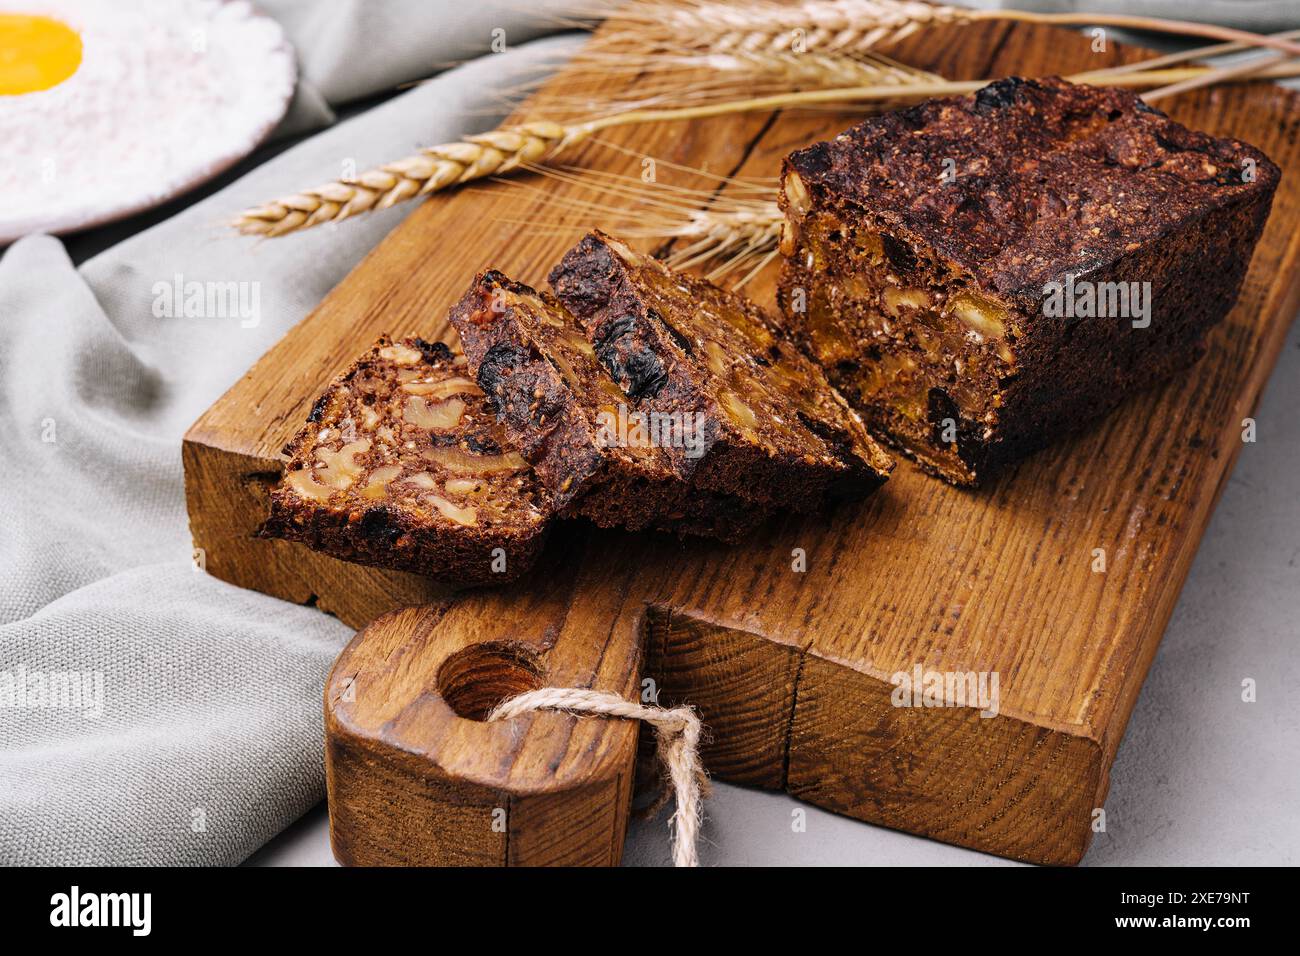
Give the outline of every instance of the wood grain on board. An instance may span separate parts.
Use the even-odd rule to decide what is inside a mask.
[[[326,383],[383,332],[447,338],[446,310],[481,268],[491,266],[534,285],[593,221],[561,203],[582,187],[548,181],[549,203],[526,191],[494,186],[437,196],[423,205],[194,425],[183,448],[191,526],[210,573],[242,586],[318,606],[357,628],[405,604],[431,605],[377,621],[344,652],[326,690],[335,849],[348,862],[616,862],[636,738],[625,724],[547,714],[497,727],[456,716],[438,679],[444,660],[476,643],[517,646],[536,680],[636,692],[640,674],[654,680],[662,702],[697,705],[712,733],[704,761],[715,777],[775,789],[860,819],[1027,861],[1072,864],[1086,851],[1119,741],[1220,490],[1241,448],[1242,419],[1251,415],[1300,301],[1300,107],[1294,94],[1260,83],[1199,91],[1160,104],[1186,125],[1251,141],[1283,167],[1283,180],[1238,306],[1211,338],[1209,355],[1186,375],[1135,398],[1095,427],[1031,458],[985,490],[955,490],[903,463],[876,497],[828,515],[780,520],[738,547],[570,527],[555,537],[530,581],[509,590],[454,597],[417,577],[362,568],[314,554],[300,545],[252,539],[286,442]],[[724,118],[613,130],[606,136],[633,156],[592,143],[569,161],[635,175],[645,154],[726,175],[775,176],[784,153],[850,126],[853,114],[814,111]],[[984,24],[924,31],[892,51],[901,59],[953,78],[1068,73],[1138,58],[1131,47],[1093,53],[1089,36],[1028,25]],[[998,675],[998,714],[986,718],[973,707],[895,707],[891,674],[924,671]],[[518,663],[489,656],[482,664],[488,686],[514,686]],[[566,81],[560,73],[525,111],[536,118]],[[774,269],[747,290],[770,306]],[[488,825],[504,805],[509,823],[502,833]],[[1094,571],[1096,548],[1105,550],[1105,572]]]

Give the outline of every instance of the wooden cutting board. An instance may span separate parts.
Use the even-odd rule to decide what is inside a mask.
[[[1105,802],[1111,763],[1215,502],[1243,444],[1242,435],[1300,302],[1300,101],[1268,83],[1186,94],[1161,105],[1189,126],[1245,139],[1269,153],[1285,173],[1237,309],[1211,337],[1208,357],[1179,379],[1139,396],[1086,433],[1038,454],[982,492],[959,491],[902,462],[881,494],[823,517],[782,520],[737,548],[572,527],[555,536],[536,575],[514,590],[455,598],[418,577],[351,566],[287,543],[253,539],[285,444],[325,384],[383,332],[447,338],[446,310],[484,266],[536,285],[592,220],[497,185],[442,195],[427,201],[191,428],[183,446],[191,528],[210,573],[236,584],[318,607],[359,628],[395,607],[433,605],[379,622],[345,651],[327,689],[333,834],[339,858],[355,862],[617,862],[636,734],[628,725],[543,714],[509,728],[464,719],[484,702],[465,682],[486,673],[488,690],[516,690],[516,678],[602,687],[632,696],[648,676],[665,704],[685,700],[698,706],[712,734],[704,762],[715,777],[776,790],[860,819],[1023,860],[1072,864],[1084,855]],[[633,151],[631,157],[593,144],[570,161],[636,176],[643,154],[728,175],[775,176],[784,153],[840,131],[855,115],[821,111],[725,118],[615,130],[606,138]],[[889,52],[953,79],[1074,72],[1136,59],[1133,48],[1092,53],[1090,37],[1049,28],[993,23],[925,31]],[[892,674],[922,671],[999,676],[997,715],[985,718],[973,707],[894,707]],[[537,119],[566,80],[561,73],[523,112]],[[529,219],[573,224],[571,235],[517,226]],[[770,271],[747,290],[770,305],[774,276]],[[581,194],[580,186],[547,182],[551,198]],[[490,827],[487,819],[504,808],[510,827]]]

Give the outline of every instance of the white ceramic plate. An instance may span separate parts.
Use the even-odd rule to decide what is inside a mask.
[[[0,165],[0,244],[34,232],[63,233],[105,223],[156,206],[215,176],[254,150],[284,116],[295,89],[295,55],[279,24],[241,0],[0,0],[0,13],[46,16],[67,25],[81,35],[81,63],[70,77],[45,90],[0,96],[0,141],[4,142],[4,161]],[[13,42],[0,55],[14,56]]]

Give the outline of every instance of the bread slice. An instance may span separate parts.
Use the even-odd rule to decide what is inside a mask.
[[[634,403],[598,363],[593,350],[566,310],[551,298],[494,270],[481,274],[451,312],[450,319],[460,333],[470,368],[492,403],[508,436],[531,464],[560,514],[585,517],[602,527],[654,528],[733,541],[767,518],[767,512],[742,499],[694,489],[663,442],[628,417]]]
[[[463,586],[512,580],[528,570],[540,550],[552,508],[548,496],[519,452],[511,446],[481,390],[467,375],[466,360],[445,345],[414,338],[395,343],[383,338],[326,390],[315,403],[305,426],[283,450],[289,458],[281,482],[272,490],[270,514],[258,536],[301,542],[330,556],[367,565],[413,572]]]
[[[885,481],[894,463],[868,435],[860,419],[827,381],[821,369],[802,355],[751,300],[701,279],[673,271],[652,258],[633,251],[624,243],[596,230],[569,251],[548,278],[558,300],[575,316],[597,359],[639,413],[672,421],[696,421],[703,440],[696,456],[679,447],[669,447],[670,466],[702,490],[739,497],[768,509],[816,510],[833,499],[862,497]]]

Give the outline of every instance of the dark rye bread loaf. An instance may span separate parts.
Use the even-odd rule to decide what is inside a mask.
[[[957,484],[975,484],[1007,463],[1110,410],[1125,397],[1174,373],[1202,355],[1207,331],[1232,308],[1268,213],[1280,172],[1268,158],[1248,144],[1188,130],[1126,91],[1072,85],[1057,78],[996,81],[971,96],[936,100],[869,120],[831,140],[797,151],[785,160],[780,201],[786,217],[780,249],[786,256],[778,299],[790,327],[867,420],[868,426],[931,471]]]
[[[465,359],[443,344],[411,339],[396,344],[384,338],[341,376],[318,399],[305,426],[283,451],[289,458],[281,481],[271,494],[271,511],[258,536],[298,541],[340,559],[378,567],[414,572],[457,585],[511,581],[531,566],[541,546],[551,506],[524,459],[511,446],[481,390],[467,375]]]
[[[831,387],[822,372],[775,330],[767,316],[748,299],[701,279],[679,273],[600,232],[592,232],[567,254],[548,279],[558,299],[576,318],[599,360],[639,413],[667,420],[697,421],[703,440],[693,457],[683,448],[668,449],[673,467],[700,488],[744,498],[764,507],[811,512],[831,499],[861,497],[880,485],[894,464],[868,435],[860,419]]]
[[[592,348],[563,307],[548,297],[493,270],[480,275],[449,315],[460,334],[472,373],[490,399],[507,434],[530,463],[561,514],[587,517],[602,527],[649,528],[734,540],[767,518],[767,512],[741,499],[694,488],[676,465],[665,444],[644,430],[626,427],[633,402],[597,362]]]

